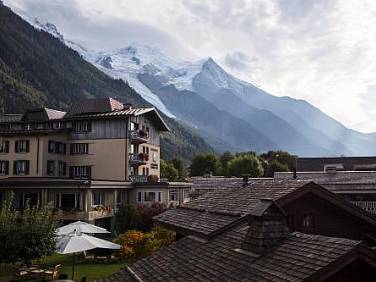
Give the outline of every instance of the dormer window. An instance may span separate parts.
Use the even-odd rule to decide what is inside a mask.
[[[314,215],[313,213],[306,213],[308,214],[304,214],[302,223],[303,231],[306,232],[313,232],[315,228]]]

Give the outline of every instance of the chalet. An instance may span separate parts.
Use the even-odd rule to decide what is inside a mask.
[[[345,238],[370,242],[376,241],[376,218],[312,181],[296,180],[256,180],[250,179],[248,185],[240,187],[224,189],[217,189],[202,196],[176,209],[171,209],[154,218],[156,223],[174,229],[180,236],[195,235],[208,239],[222,232],[228,228],[243,222],[254,209],[262,198],[268,198],[273,200],[284,209],[287,215],[287,223],[290,230],[313,234],[319,234],[327,236]]]
[[[332,192],[341,196],[352,203],[372,214],[376,215],[376,171],[328,171],[326,172],[297,172],[296,174],[288,172],[277,172],[273,175],[275,179],[290,179],[311,180]]]
[[[330,211],[338,213],[333,216],[339,216],[342,213],[359,218],[359,221],[369,221],[363,218],[362,211],[334,198],[339,198],[322,188],[318,195],[312,191],[320,190],[315,183],[296,181],[296,182],[267,181],[263,183],[251,183],[249,186],[240,189],[242,194],[230,190],[225,192],[222,189],[207,193],[206,195],[186,205],[186,207],[170,210],[156,217],[156,221],[185,234],[185,237],[147,257],[136,262],[110,277],[105,281],[373,281],[376,276],[376,253],[361,243],[361,241],[316,234],[323,230],[334,231],[319,222],[324,218],[318,211],[320,207],[316,203],[308,207],[311,214],[301,217],[303,230],[311,234],[291,230],[291,223],[289,223],[289,212],[291,215],[293,202],[296,204],[303,199],[300,208],[307,202],[303,198],[307,195],[310,199],[321,198],[322,202],[333,209]],[[375,222],[371,218],[369,224],[375,227]],[[360,234],[346,234],[354,238]],[[262,198],[264,193],[269,198]],[[236,194],[233,198],[231,191]]]

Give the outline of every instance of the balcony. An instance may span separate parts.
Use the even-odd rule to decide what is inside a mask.
[[[133,153],[129,154],[129,162],[131,166],[137,166],[146,164],[146,163],[149,159],[149,155],[144,153]]]
[[[149,137],[147,132],[143,130],[131,130],[129,133],[131,142],[133,143],[142,144],[140,143],[145,143],[147,142]]]
[[[375,215],[376,213],[376,201],[351,201],[351,203],[357,206],[370,213]]]
[[[133,182],[141,183],[145,183],[148,182],[148,176],[144,175],[131,175],[130,177],[129,175],[129,180]]]
[[[101,210],[94,210],[86,212],[81,210],[64,211],[63,214],[62,219],[65,220],[82,220],[84,221],[93,220],[110,217],[114,216],[114,210],[112,209],[103,209]]]

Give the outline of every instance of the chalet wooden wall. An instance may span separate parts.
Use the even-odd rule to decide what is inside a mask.
[[[341,209],[326,201],[312,194],[308,194],[288,204],[283,207],[287,213],[288,217],[289,230],[307,233],[318,234],[334,237],[338,237],[349,238],[359,240],[365,239],[365,234],[370,233],[376,235],[376,228]],[[303,217],[309,214],[313,215],[313,228],[308,229],[303,227]]]

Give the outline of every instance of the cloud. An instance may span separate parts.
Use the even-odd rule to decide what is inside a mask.
[[[7,0],[4,2],[20,13],[30,16],[36,16],[45,21],[51,21],[69,38],[89,47],[99,49],[119,48],[133,42],[143,43],[157,47],[168,54],[187,59],[208,57],[212,57],[219,62],[230,72],[243,79],[254,82],[275,95],[286,95],[307,100],[346,125],[364,131],[376,131],[375,114],[369,107],[376,94],[373,87],[376,83],[376,4],[373,0],[353,1],[329,0],[303,1],[299,0],[239,0],[225,1],[203,0],[139,0],[135,1],[129,0],[54,0]]]

